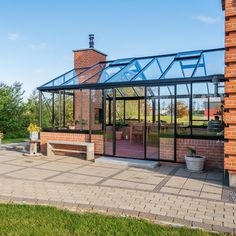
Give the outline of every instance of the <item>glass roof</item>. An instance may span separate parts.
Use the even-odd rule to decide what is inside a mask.
[[[87,84],[103,84],[114,83],[131,82],[149,80],[175,79],[201,77],[205,77],[211,75],[224,75],[224,49],[214,49],[212,50],[201,50],[188,52],[184,52],[173,54],[153,56],[138,58],[130,58],[120,59],[112,61],[99,63],[89,68],[85,68],[73,69],[41,86],[39,89],[54,87]],[[138,93],[135,89],[131,91]]]

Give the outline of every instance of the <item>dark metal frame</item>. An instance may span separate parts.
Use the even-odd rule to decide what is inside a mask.
[[[63,127],[65,127],[65,100],[66,90],[79,90],[81,98],[80,101],[82,101],[82,90],[89,90],[89,131],[82,131],[82,125],[80,130],[70,132],[87,132],[89,135],[89,139],[91,143],[92,130],[91,119],[92,110],[91,101],[92,99],[91,90],[102,90],[103,118],[103,130],[106,134],[106,123],[107,109],[106,104],[108,101],[108,123],[112,124],[113,144],[113,157],[116,153],[116,101],[120,100],[124,100],[124,121],[126,118],[126,101],[131,100],[138,100],[138,120],[140,123],[140,102],[142,99],[145,103],[144,114],[144,123],[145,127],[144,138],[144,159],[148,160],[147,155],[147,135],[146,131],[147,121],[147,99],[152,99],[153,109],[153,117],[152,122],[155,123],[156,111],[156,102],[158,102],[158,137],[160,137],[160,101],[161,97],[160,92],[160,87],[167,86],[174,86],[174,94],[171,94],[171,99],[174,98],[174,132],[173,136],[174,140],[174,156],[172,161],[176,162],[176,138],[207,139],[223,139],[223,137],[207,136],[201,136],[193,135],[192,131],[193,125],[192,109],[193,95],[192,83],[210,83],[216,79],[220,82],[224,82],[225,80],[224,76],[220,74],[210,75],[206,73],[205,61],[203,53],[207,52],[220,51],[225,49],[221,48],[219,49],[201,50],[192,52],[188,55],[184,53],[162,55],[146,57],[132,58],[126,63],[117,63],[114,61],[101,62],[89,68],[82,68],[82,72],[78,75],[85,73],[95,67],[102,65],[103,69],[88,79],[83,83],[79,84],[68,84],[68,82],[79,76],[75,73],[77,69],[72,70],[62,75],[38,88],[39,92],[39,124],[42,128],[42,96],[43,92],[52,92],[53,96],[52,103],[52,127],[54,127],[55,116],[54,103],[54,94],[59,92],[60,106],[61,108],[61,94],[63,91]],[[178,97],[176,88],[178,84],[190,84],[190,90],[186,98],[189,98],[189,113],[190,135],[181,135],[177,133],[177,120],[176,116],[177,108],[177,101]],[[110,79],[118,75],[138,59],[150,59],[150,60],[130,81],[116,82],[109,82]],[[102,83],[89,83],[89,80],[98,74],[103,72],[107,67],[119,66],[120,70],[104,82]],[[144,71],[156,60],[162,75],[158,79],[152,80],[148,80],[145,78]],[[184,78],[172,78],[166,79],[165,76],[175,62],[180,62],[181,69]],[[167,56],[174,57],[168,67],[163,71],[158,60],[158,59]],[[132,88],[136,96],[134,97],[126,97],[119,89],[128,87]],[[195,77],[196,71],[199,66],[203,67],[206,76]],[[183,65],[181,61],[192,59],[198,60],[195,65]],[[193,68],[192,76],[186,78],[184,70],[189,68]],[[51,83],[53,84],[56,80],[63,78],[63,84],[56,86],[47,86]],[[140,96],[135,89],[137,87],[144,87],[144,96]],[[151,87],[158,87],[158,96],[153,96]],[[105,94],[105,90],[109,89],[112,89],[112,97]],[[73,72],[73,77],[66,81],[65,78],[67,74]],[[134,80],[141,75],[144,80]],[[208,94],[208,109],[209,107],[209,98],[210,94]],[[160,140],[158,138],[158,146],[160,147]],[[65,130],[60,130],[57,132],[65,132]],[[121,97],[115,96],[119,93]],[[82,105],[81,107],[81,113],[83,113]],[[208,110],[208,121],[209,119],[209,108]],[[73,93],[73,102],[75,98]],[[105,143],[105,134],[104,136],[104,145]],[[59,120],[60,125],[61,127],[61,120]],[[160,156],[160,148],[159,149],[159,158]],[[148,95],[148,91],[152,95]],[[111,110],[111,102],[113,106]],[[73,114],[75,109],[73,106]],[[200,62],[202,58],[203,63]],[[104,155],[105,153],[105,146],[104,148]]]

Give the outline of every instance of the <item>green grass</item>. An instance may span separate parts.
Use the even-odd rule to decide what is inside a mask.
[[[210,233],[199,230],[195,230],[186,228],[173,228],[165,226],[152,224],[148,222],[148,221],[122,217],[115,217],[92,213],[80,214],[72,213],[68,211],[63,211],[52,207],[17,205],[0,205],[0,214],[1,218],[0,223],[0,235],[13,235],[15,236],[20,235],[29,236],[27,235],[48,236],[55,235],[59,236],[66,235],[77,236],[75,235],[85,236],[102,235],[107,236],[112,235],[145,235],[149,236],[154,235],[169,235],[173,236],[177,235],[186,236],[203,236],[218,235],[216,234]]]
[[[28,139],[26,138],[6,138],[5,140],[5,137],[2,141],[2,144],[5,144],[16,143],[28,141]]]

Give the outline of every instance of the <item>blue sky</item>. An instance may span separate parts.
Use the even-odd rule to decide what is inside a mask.
[[[109,59],[138,56],[152,55],[189,50],[224,47],[224,19],[220,0],[94,0],[54,0],[26,1],[9,0],[1,1],[0,14],[0,81],[11,84],[15,81],[22,82],[27,96],[38,86],[69,70],[73,67],[73,49],[83,49],[88,47],[88,33],[95,33],[95,48],[107,54]]]

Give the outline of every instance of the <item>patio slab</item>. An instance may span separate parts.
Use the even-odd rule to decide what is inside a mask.
[[[148,168],[154,168],[158,166],[160,164],[156,161],[149,161],[133,159],[121,158],[105,157],[102,157],[95,159],[95,163],[104,163],[115,164],[127,166],[131,167]]]
[[[50,158],[46,157],[34,158],[27,157],[23,158],[19,152],[2,150],[0,153],[0,202],[9,202],[43,204],[61,206],[73,209],[103,209],[106,213],[113,212],[128,215],[141,216],[159,221],[167,221],[186,225],[195,226],[199,225],[204,228],[209,229],[216,229],[218,228],[233,231],[236,227],[236,206],[231,197],[234,191],[222,185],[222,172],[210,171],[206,171],[198,174],[189,172],[184,168],[167,164],[153,168],[140,168],[117,164],[112,163],[92,162],[72,157],[58,156]]]

